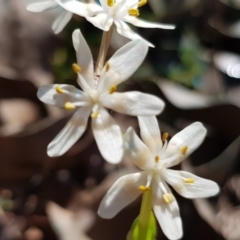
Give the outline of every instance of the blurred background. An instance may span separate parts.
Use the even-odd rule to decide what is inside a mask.
[[[89,128],[81,139],[63,157],[49,158],[46,154],[46,147],[67,122],[70,116],[65,110],[45,105],[37,99],[36,92],[40,85],[55,83],[76,84],[76,76],[70,67],[76,60],[71,38],[72,31],[79,27],[90,46],[96,61],[101,39],[101,32],[81,17],[75,16],[60,34],[54,35],[50,27],[58,10],[41,13],[26,12],[24,0],[0,0],[0,240],[113,240],[123,240],[139,212],[141,199],[137,200],[122,211],[113,220],[105,220],[98,217],[96,213],[101,199],[116,179],[125,174],[138,170],[124,159],[122,163],[116,166],[109,164],[102,159]],[[203,177],[216,181],[221,187],[221,194],[211,199],[188,200],[176,195],[180,208],[184,229],[184,240],[212,239],[240,240],[240,234],[240,100],[240,0],[149,0],[148,5],[141,8],[141,18],[152,21],[176,24],[177,28],[173,31],[157,29],[134,29],[157,47],[151,48],[144,63],[131,78],[120,86],[119,91],[138,90],[160,96],[166,103],[165,111],[158,118],[162,132],[169,132],[170,136],[195,121],[201,121],[208,130],[207,137],[201,146],[180,167]],[[135,118],[111,112],[124,131],[131,125],[139,130]],[[114,34],[109,57],[128,40]],[[166,239],[158,225],[158,240]]]

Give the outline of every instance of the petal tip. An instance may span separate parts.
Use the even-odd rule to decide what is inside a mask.
[[[57,157],[61,156],[66,152],[61,152],[61,149],[60,151],[56,151],[55,147],[52,143],[52,142],[48,145],[47,150],[47,155],[50,157]]]
[[[100,217],[104,219],[109,219],[113,218],[116,214],[112,216],[112,215],[109,214],[106,210],[107,209],[101,209],[101,206],[100,206],[97,212]]]

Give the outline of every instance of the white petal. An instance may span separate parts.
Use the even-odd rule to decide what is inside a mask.
[[[163,172],[163,174],[165,181],[169,183],[178,193],[184,197],[189,198],[201,198],[208,197],[216,195],[219,191],[219,188],[217,184],[213,181],[202,178],[188,172],[183,171],[179,171],[167,169]],[[184,182],[184,179],[194,179],[194,183],[188,183]]]
[[[92,118],[92,126],[93,134],[94,136],[100,152],[105,160],[111,163],[116,164],[120,162],[122,158],[123,154],[123,142],[121,129],[107,111],[106,109],[102,108],[99,110],[99,114],[97,118]]]
[[[170,157],[179,153],[181,153],[180,150],[183,147],[187,146],[189,148],[188,149],[185,155],[181,154],[179,154],[179,158],[176,159],[172,161],[168,161],[166,167],[168,168],[178,164],[195,150],[203,141],[206,135],[206,130],[204,126],[199,122],[195,122],[184,129],[175,135],[173,137],[170,141],[166,150],[164,153],[164,158]]]
[[[162,143],[160,130],[158,124],[157,118],[154,116],[139,116],[138,119],[140,130],[141,137],[152,153],[157,153],[162,147]]]
[[[135,116],[142,115],[146,116],[147,115],[156,115],[160,114],[163,110],[165,105],[163,101],[157,97],[156,96],[135,91],[131,91],[133,92],[118,93],[116,92],[112,94],[107,93],[102,95],[100,100],[102,104],[106,107],[111,109],[117,112],[129,115]]]
[[[86,19],[90,22],[96,27],[104,31],[108,31],[110,28],[113,22],[113,19],[109,17],[106,13],[100,13],[95,16],[93,17],[86,17]]]
[[[173,201],[169,204],[164,201],[163,197],[164,191],[163,193],[158,185],[160,183],[156,183],[155,180],[152,182],[153,190],[153,210],[156,217],[160,225],[162,230],[169,240],[176,240],[181,239],[183,234],[181,216],[180,218],[179,208],[176,200],[174,196],[172,194]],[[165,185],[164,186],[168,193],[171,193],[171,191],[167,185],[163,182],[161,183]]]
[[[129,127],[126,132],[125,136],[124,147],[124,155],[128,160],[132,162],[141,169],[145,170],[152,167],[153,166],[155,162],[151,153],[148,148],[140,139],[135,132],[132,127]]]
[[[77,60],[78,64],[81,68],[81,70],[82,70],[80,74],[87,80],[88,85],[92,88],[94,88],[94,82],[93,78],[94,74],[93,60],[92,55],[90,49],[83,36],[80,30],[79,29],[74,31],[72,37],[73,43],[75,50],[77,53]]]
[[[98,211],[98,215],[99,213],[100,217],[109,219],[112,218],[120,211],[125,207],[135,200],[141,193],[138,188],[141,185],[146,185],[147,179],[147,175],[144,173],[134,173],[136,174],[132,174],[126,175],[118,179],[112,186],[104,197],[101,202]]]
[[[54,105],[60,107],[64,107],[64,106],[66,102],[77,103],[82,102],[82,106],[87,104],[88,102],[88,97],[85,93],[71,85],[61,84],[52,84],[50,85],[41,86],[37,93],[38,98],[43,102],[47,104]],[[55,88],[58,86],[62,89],[69,92],[70,94],[65,93],[61,94],[56,92]]]
[[[55,2],[51,0],[49,1],[45,0],[47,1],[42,2],[38,0],[34,0],[36,1],[31,1],[31,3],[29,4],[27,4],[26,8],[28,11],[35,12],[41,12],[46,10],[50,10],[55,8],[58,7],[58,4]]]
[[[101,5],[104,10],[104,12],[107,12],[109,8],[107,5],[107,4],[106,0],[99,0],[99,1]]]
[[[111,85],[117,85],[128,79],[139,67],[145,58],[146,55],[148,50],[148,45],[143,41],[139,39],[130,42],[125,45],[116,52],[115,53],[108,62],[108,68],[105,67],[102,72],[100,80],[99,89],[101,91],[107,90]]]
[[[114,21],[115,24],[117,28],[117,32],[121,35],[122,35],[132,40],[138,39],[142,39],[143,40],[147,43],[149,47],[154,47],[154,45],[136,33],[132,31],[130,27],[124,22],[119,20],[120,21]]]
[[[126,0],[124,4],[123,0],[122,3],[123,1],[122,5],[123,3],[126,7],[126,9],[132,8],[136,8],[138,3],[139,3],[139,0]]]
[[[48,146],[47,151],[48,156],[53,157],[60,156],[62,155],[70,149],[77,141],[82,135],[84,133],[87,126],[88,118],[90,114],[92,108],[82,107],[75,112],[73,116],[62,130],[54,139]]]
[[[61,7],[70,12],[76,14],[80,16],[86,17],[90,16],[96,12],[97,11],[101,10],[101,8],[98,4],[92,3],[85,3],[75,0],[69,0],[65,1],[59,0],[55,0]]]
[[[55,34],[56,34],[60,33],[67,24],[71,19],[72,17],[72,13],[68,12],[69,11],[62,10],[61,14],[57,17],[52,26],[52,28]]]
[[[129,16],[125,16],[124,19],[125,21],[130,23],[138,27],[147,28],[154,28],[167,29],[172,30],[170,29],[175,29],[175,25],[169,24],[163,24],[152,22],[145,21],[140,19],[136,17]]]

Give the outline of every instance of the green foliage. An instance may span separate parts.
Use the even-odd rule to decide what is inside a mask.
[[[169,70],[168,77],[173,80],[177,82],[180,82],[191,87],[197,88],[202,77],[202,73],[203,73],[205,67],[202,60],[199,57],[201,50],[199,43],[193,35],[189,34],[184,36],[183,37],[180,44],[179,53],[180,64],[174,64],[170,65]]]
[[[145,240],[155,240],[156,238],[157,233],[156,220],[154,215],[152,211],[151,212],[150,219],[148,223],[147,232],[146,236],[147,236]],[[127,236],[127,240],[138,240],[142,238],[139,235],[139,215],[134,221],[129,232]]]

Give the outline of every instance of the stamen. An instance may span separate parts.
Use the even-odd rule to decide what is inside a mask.
[[[138,7],[141,7],[145,5],[146,3],[147,5],[147,0],[140,0],[139,4],[138,2]]]
[[[185,155],[188,149],[188,148],[189,147],[185,146],[181,148],[180,151],[182,154],[183,155]]]
[[[164,142],[168,139],[169,135],[168,133],[164,133],[162,136],[162,141]]]
[[[163,194],[163,198],[166,203],[169,204],[173,201],[173,195],[170,193],[165,193],[167,194]]]
[[[93,118],[97,118],[99,114],[99,111],[94,111],[96,112],[92,112],[91,117]]]
[[[128,12],[129,15],[132,16],[138,17],[140,13],[139,12],[137,9],[129,9]]]
[[[109,92],[111,94],[117,91],[117,86],[116,85],[112,85],[111,87],[110,85]]]
[[[194,183],[196,181],[192,178],[185,178],[183,181],[186,183]]]
[[[114,0],[107,0],[107,4],[109,7],[113,7],[115,3]]]
[[[147,178],[147,182],[146,187],[150,187],[150,186],[152,182],[153,175],[152,174],[148,174]]]
[[[159,155],[155,156],[155,161],[157,164],[160,160],[160,157],[158,156]]]
[[[57,93],[62,94],[64,93],[64,91],[60,86],[56,86],[55,89]]]
[[[160,149],[159,155],[160,155],[165,152],[166,149],[168,145],[168,141],[166,140],[165,140],[161,150]],[[165,162],[165,159],[164,160]]]
[[[137,188],[142,192],[145,192],[150,190],[150,187],[146,187],[146,186],[141,185]]]
[[[64,109],[71,110],[72,110],[76,108],[74,104],[70,102],[66,102],[64,106],[66,108]]]
[[[107,61],[105,65],[106,69],[106,72],[108,72],[110,68],[110,65]]]
[[[73,71],[76,73],[81,73],[82,69],[81,68],[77,63],[73,63],[72,66]]]

